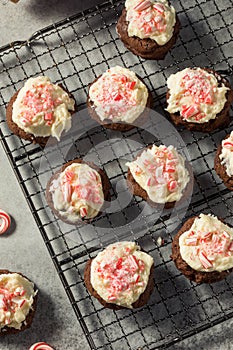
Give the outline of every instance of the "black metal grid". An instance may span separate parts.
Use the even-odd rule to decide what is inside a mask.
[[[75,227],[67,225],[57,220],[49,210],[43,199],[43,195],[46,181],[54,170],[70,157],[85,157],[88,148],[93,151],[90,153],[107,172],[112,183],[112,198],[116,198],[115,186],[125,175],[126,170],[119,159],[130,155],[131,149],[127,139],[136,140],[144,146],[151,142],[150,135],[139,128],[123,134],[119,148],[119,133],[110,131],[97,126],[88,127],[88,131],[79,137],[72,136],[73,148],[67,155],[63,151],[63,147],[53,150],[43,150],[39,147],[21,140],[10,133],[5,121],[5,107],[13,93],[21,87],[24,81],[30,77],[40,74],[49,75],[54,82],[61,83],[74,95],[80,108],[84,108],[88,86],[95,78],[109,67],[118,64],[132,69],[140,75],[151,89],[156,102],[155,106],[163,115],[164,97],[167,77],[172,73],[189,66],[207,66],[224,73],[231,81],[233,57],[233,10],[231,0],[188,0],[174,3],[182,25],[179,41],[163,61],[145,61],[128,52],[116,35],[115,26],[123,5],[123,1],[110,1],[46,28],[36,33],[26,42],[17,42],[0,49],[0,131],[1,141],[33,214],[72,305],[89,343],[91,349],[147,349],[164,348],[199,331],[210,327],[233,316],[232,300],[233,288],[233,276],[213,285],[200,285],[187,281],[176,269],[170,258],[173,230],[184,218],[178,211],[171,217],[164,212],[154,226],[140,236],[132,224],[130,214],[140,212],[142,203],[138,198],[133,198],[128,207],[115,215],[108,215],[103,219],[97,220],[97,225],[89,227]],[[144,250],[151,254],[155,260],[155,290],[147,306],[135,311],[128,310],[116,312],[104,309],[97,301],[90,297],[83,284],[83,272],[86,261],[97,254],[109,240],[124,239],[136,239]],[[193,196],[185,218],[203,212],[216,214],[232,225],[233,204],[232,195],[223,185],[213,170],[213,161],[216,148],[222,139],[231,129],[227,130],[214,132],[210,134],[194,133],[180,129],[180,133],[188,149],[195,179]],[[129,228],[119,237],[117,223],[121,219]],[[102,233],[102,227],[111,229],[112,236],[107,239]],[[157,240],[160,236],[164,238],[164,244],[160,246]],[[103,141],[107,142],[102,148],[97,146]],[[142,217],[142,226],[147,222]],[[107,144],[109,152],[105,152]]]

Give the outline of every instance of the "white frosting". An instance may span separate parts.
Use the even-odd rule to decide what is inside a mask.
[[[222,111],[226,102],[226,93],[228,89],[223,83],[221,87],[218,87],[218,82],[215,76],[200,68],[195,69],[187,68],[177,73],[172,75],[168,78],[167,83],[170,95],[167,102],[168,104],[167,111],[170,113],[174,113],[179,112],[186,122],[201,123],[207,122],[212,119],[215,119],[217,114]]]
[[[140,39],[149,38],[155,41],[159,45],[164,45],[170,40],[173,35],[174,28],[176,21],[176,16],[175,9],[171,6],[169,6],[168,1],[164,0],[156,1],[126,0],[125,5],[127,12],[126,18],[128,22],[128,35],[132,37],[133,36],[139,37]]]
[[[102,121],[109,119],[113,122],[121,122],[132,123],[138,118],[143,111],[147,103],[148,97],[148,91],[146,86],[137,78],[136,74],[128,69],[117,66],[109,69],[99,77],[97,81],[91,85],[89,92],[89,98],[94,104],[94,108],[100,119]]]
[[[112,303],[129,308],[132,308],[132,304],[138,300],[140,296],[145,290],[148,283],[151,268],[153,264],[153,258],[149,255],[140,251],[140,247],[133,242],[120,242],[110,245],[104,250],[98,254],[96,258],[94,258],[91,264],[91,272],[90,277],[91,285],[102,299],[109,303]]]
[[[66,92],[59,86],[51,83],[50,78],[43,76],[39,76],[35,78],[30,78],[20,90],[16,99],[13,105],[12,116],[12,121],[27,133],[30,133],[38,137],[45,137],[52,136],[59,140],[63,131],[68,131],[71,127],[71,115],[69,111],[74,111],[75,101],[69,97],[67,92]]]
[[[221,165],[222,163],[225,167],[226,172],[229,177],[233,176],[233,131],[232,131],[229,137],[226,139],[222,141],[222,150],[220,155],[219,156],[219,157],[221,161]]]
[[[32,308],[34,297],[37,294],[34,290],[34,284],[19,274],[15,273],[1,274],[0,277],[0,327],[2,328],[6,326],[11,328],[20,329],[25,321],[28,314]]]
[[[156,203],[163,203],[178,201],[182,197],[183,191],[189,181],[189,175],[188,171],[185,167],[185,160],[176,150],[173,146],[167,146],[161,145],[159,146],[153,145],[153,147],[145,149],[134,161],[126,163],[135,180],[147,193],[149,198]]]
[[[200,214],[198,218],[196,218],[190,229],[182,234],[179,239],[180,253],[183,260],[196,271],[210,272],[215,271],[221,272],[222,271],[227,270],[233,267],[233,229],[220,221],[217,217],[210,215]]]
[[[52,194],[52,198],[54,207],[64,219],[74,222],[82,218],[87,218],[85,219],[93,218],[98,214],[104,202],[104,197],[101,178],[98,172],[85,163],[73,163],[67,167],[66,167],[64,171],[60,173],[57,179],[54,179],[49,190]]]

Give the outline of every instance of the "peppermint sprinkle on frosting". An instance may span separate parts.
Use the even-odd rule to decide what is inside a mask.
[[[156,203],[162,203],[178,201],[182,197],[182,193],[189,181],[189,175],[188,171],[185,167],[185,163],[184,159],[176,150],[173,146],[160,145],[160,146],[153,145],[152,147],[145,150],[134,161],[126,163],[136,182],[145,190],[152,201]]]
[[[221,165],[222,163],[225,167],[226,172],[229,177],[233,176],[233,132],[231,132],[230,136],[226,139],[222,141],[222,150],[220,155],[219,156],[219,157],[221,161]]]
[[[89,219],[95,217],[99,212],[104,202],[104,197],[101,178],[98,172],[85,163],[75,163],[75,162],[65,168],[64,171],[59,174],[58,178],[54,179],[51,184],[50,191],[52,194],[53,204],[56,210],[58,210],[61,216],[62,216],[70,221],[75,222],[79,219]]]
[[[142,39],[149,38],[156,41],[158,45],[163,45],[167,43],[171,38],[173,34],[173,31],[176,20],[175,9],[171,6],[169,6],[168,1],[164,0],[156,1],[142,0],[126,0],[125,5],[127,11],[128,31],[128,36],[136,36]]]
[[[153,258],[147,254],[140,251],[140,247],[133,242],[120,242],[110,245],[102,252],[97,255],[97,257],[93,259],[91,266],[91,283],[93,287],[102,298],[107,302],[123,306],[128,308],[132,308],[132,304],[136,301],[145,290],[148,282],[151,268],[153,264]]]
[[[89,91],[89,98],[94,104],[95,110],[101,120],[102,121],[108,119],[114,122],[125,122],[129,123],[134,121],[143,111],[146,105],[148,97],[148,92],[146,86],[137,77],[135,73],[125,68],[118,66],[109,69],[98,78],[97,81],[92,84]]]
[[[22,325],[26,319],[29,312],[32,307],[33,299],[35,295],[33,283],[29,281],[25,278],[19,274],[15,273],[10,273],[8,274],[1,274],[0,277],[0,327],[2,328],[6,326],[12,328],[21,329]]]
[[[233,267],[233,229],[220,221],[216,216],[201,214],[198,218],[196,218],[191,228],[182,234],[179,239],[180,251],[183,260],[195,270],[209,272],[216,271],[220,272],[229,269]]]
[[[59,85],[52,84],[49,78],[44,76],[39,76],[35,78],[30,78],[19,92],[16,100],[13,105],[12,120],[22,129],[26,132],[38,136],[46,137],[50,135],[56,137],[59,141],[62,131],[70,130],[71,124],[71,116],[70,111],[74,111],[74,107],[75,101],[69,97],[68,93],[63,90]]]
[[[199,123],[203,123],[216,118],[216,116],[224,107],[226,100],[226,93],[228,89],[223,83],[219,88],[219,83],[215,76],[203,69],[199,68],[195,69],[191,68],[187,68],[177,73],[172,75],[168,78],[167,83],[170,95],[167,102],[168,104],[167,111],[170,113],[175,113],[179,112],[183,119],[188,122]]]

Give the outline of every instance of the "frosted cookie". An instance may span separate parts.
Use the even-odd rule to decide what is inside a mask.
[[[80,159],[76,159],[67,163],[49,179],[46,189],[46,197],[48,204],[57,217],[70,224],[77,224],[84,221],[87,222],[92,220],[100,214],[106,201],[110,200],[110,183],[106,174],[103,170],[99,168],[93,163],[85,162]]]
[[[193,217],[187,220],[174,238],[172,245],[172,257],[177,267],[186,277],[195,282],[200,283],[210,283],[222,280],[232,271],[233,265],[233,229],[221,221],[216,217],[212,215],[201,214],[197,217]]]
[[[30,327],[36,310],[37,298],[37,291],[36,291],[33,283],[26,277],[19,273],[11,272],[7,270],[0,270],[0,335],[16,333],[20,332]]]
[[[125,0],[125,6],[119,19],[117,25],[117,31],[121,40],[124,44],[132,53],[145,59],[153,59],[158,60],[163,59],[175,43],[179,33],[180,27],[180,23],[175,11],[174,7],[170,6],[169,2],[165,0],[152,1],[146,0]]]
[[[71,116],[76,110],[76,106],[74,98],[60,85],[53,84],[47,76],[39,76],[38,77],[28,79],[22,88],[13,95],[7,107],[6,114],[6,120],[11,131],[16,135],[26,140],[40,144],[43,148],[50,138],[59,141],[62,134],[68,131],[71,127]]]
[[[105,127],[117,130],[124,131],[132,129],[135,125],[137,126],[143,124],[147,116],[147,112],[144,107],[151,108],[152,106],[152,95],[144,83],[133,71],[119,66],[116,66],[109,69],[99,77],[90,85],[87,102],[89,112],[92,118]]]
[[[217,150],[215,157],[214,167],[216,172],[223,181],[225,185],[228,189],[233,190],[233,130],[230,135],[226,135],[228,136],[222,141]]]
[[[187,197],[191,192],[191,184],[189,170],[187,162],[184,159],[173,146],[160,145],[160,146],[153,145],[145,149],[138,155],[134,161],[125,163],[128,167],[127,181],[130,189],[133,194],[143,198],[145,200],[152,206],[160,204],[165,206],[165,208],[171,208],[178,202]]]
[[[94,259],[90,259],[86,265],[84,275],[84,281],[88,290],[104,307],[116,310],[127,308],[138,308],[146,304],[153,290],[153,277],[154,265],[153,258],[149,255],[141,251],[139,246],[132,242],[119,242],[110,245],[97,255]]]
[[[228,82],[216,72],[210,69],[194,68],[187,68],[170,76],[167,81],[168,90],[167,95],[167,110],[169,113],[171,118],[175,125],[182,125],[191,130],[206,132],[210,132],[218,128],[222,128],[228,125],[230,121],[229,114],[230,106],[233,100],[233,92]]]

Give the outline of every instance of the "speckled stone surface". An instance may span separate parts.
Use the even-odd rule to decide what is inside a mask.
[[[89,349],[86,339],[72,309],[39,231],[29,210],[24,197],[2,148],[0,144],[0,208],[8,212],[13,219],[10,232],[0,237],[0,245],[1,267],[14,271],[20,271],[35,282],[39,290],[38,309],[32,327],[21,334],[8,336],[0,339],[0,350],[27,350],[31,344],[40,341],[45,341],[51,344],[57,350],[75,350],[80,349],[85,350]],[[70,1],[60,0],[21,0],[17,5],[4,0],[0,0],[1,25],[0,46],[16,40],[25,40],[35,31],[51,23],[73,14],[85,7],[93,5],[98,1],[88,1],[82,2],[75,0]],[[211,328],[176,344],[168,349],[172,350],[193,349],[206,350],[233,350],[233,319]]]

